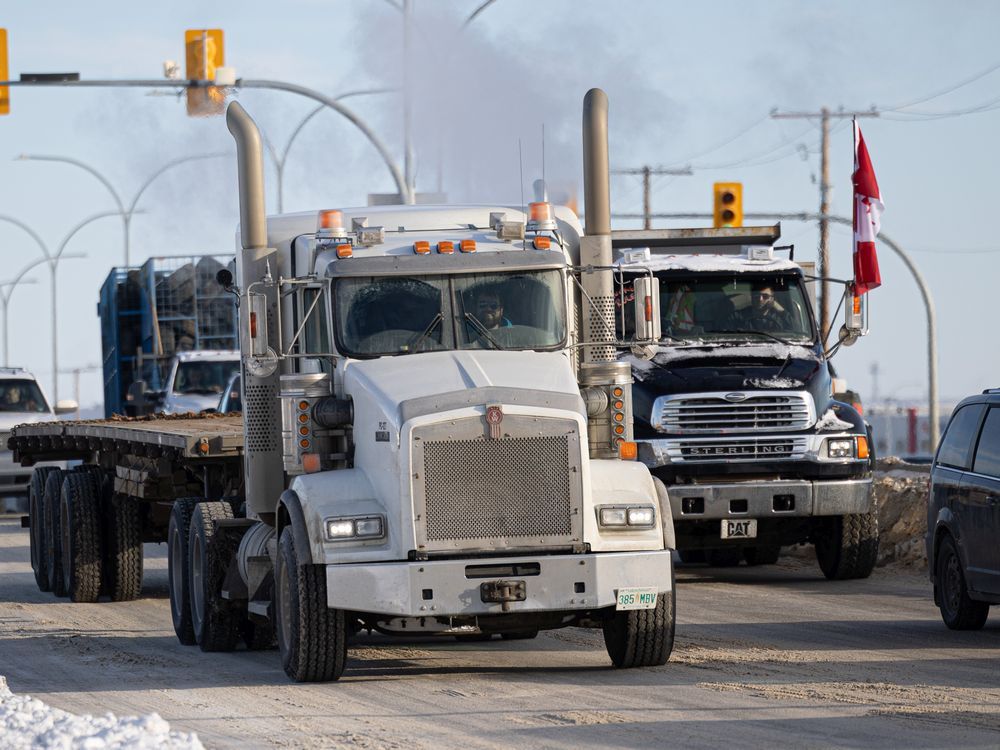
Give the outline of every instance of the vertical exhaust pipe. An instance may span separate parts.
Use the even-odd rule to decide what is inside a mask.
[[[284,489],[282,445],[282,425],[278,399],[280,368],[269,375],[255,374],[246,365],[253,354],[248,317],[254,309],[248,291],[251,285],[263,279],[268,272],[268,262],[275,273],[280,273],[276,252],[268,247],[263,170],[262,137],[254,121],[238,102],[231,102],[226,111],[227,126],[236,141],[238,161],[241,251],[236,256],[237,283],[240,290],[239,337],[242,365],[241,370],[244,401],[244,484],[248,515],[273,524],[275,501]],[[275,287],[263,288],[258,285],[255,298],[265,297],[267,341],[278,342],[276,328],[278,296]]]
[[[229,103],[226,114],[227,127],[236,141],[238,164],[241,240],[243,249],[262,249],[267,247],[266,219],[264,189],[262,142],[260,131],[253,120],[242,106],[236,101]]]
[[[595,88],[586,93],[583,109],[583,144],[585,212],[585,234],[580,243],[580,264],[599,268],[581,273],[581,285],[583,289],[581,341],[585,344],[579,371],[579,383],[587,401],[598,406],[592,410],[588,409],[588,439],[591,458],[617,458],[619,443],[632,439],[631,369],[629,363],[617,361],[615,344],[617,337],[615,326],[614,277],[610,267],[613,261],[611,237],[610,180],[608,137],[608,98],[603,90]]]

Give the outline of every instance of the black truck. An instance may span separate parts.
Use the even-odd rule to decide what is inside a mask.
[[[776,563],[784,545],[812,543],[822,572],[830,579],[863,578],[870,574],[877,559],[878,521],[872,486],[874,459],[870,430],[855,407],[834,399],[828,355],[813,312],[814,281],[792,257],[782,257],[773,246],[780,236],[780,227],[690,230],[675,229],[612,233],[624,298],[629,292],[629,277],[654,276],[658,279],[658,311],[662,334],[658,347],[638,347],[628,356],[634,374],[634,427],[640,457],[667,486],[682,560],[721,566]],[[832,348],[851,343],[864,331],[850,296],[849,315]],[[622,318],[626,338],[630,322]]]

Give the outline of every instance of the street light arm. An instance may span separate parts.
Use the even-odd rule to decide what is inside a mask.
[[[38,245],[42,252],[45,259],[49,259],[51,256],[45,243],[37,233],[27,225],[16,218],[4,215],[0,215],[0,220],[16,226],[26,232]]]
[[[250,80],[240,79],[237,83],[237,88],[251,88],[280,90],[305,96],[319,102],[343,115],[363,133],[379,153],[390,172],[399,193],[405,203],[412,203],[412,198],[402,173],[394,162],[391,153],[379,137],[350,109],[338,102],[335,98],[329,97],[313,90],[296,84],[278,81],[254,79]]]
[[[477,7],[475,11],[467,17],[462,26],[463,29],[473,22],[475,19],[479,15],[495,2],[495,0],[486,0],[481,5]]]
[[[141,197],[151,184],[163,174],[173,168],[192,161],[216,158],[230,157],[232,155],[227,152],[218,152],[182,157],[166,163],[150,176],[141,186],[136,193],[127,211],[129,215],[133,214]]]
[[[75,234],[89,224],[99,219],[108,217],[119,216],[118,212],[112,211],[107,211],[94,214],[77,224],[62,240],[56,253],[51,259],[53,265],[61,258],[68,242]]]
[[[120,215],[127,216],[124,204],[119,195],[110,182],[99,172],[94,168],[87,164],[74,158],[68,157],[45,155],[36,155],[22,154],[16,159],[24,160],[59,162],[71,164],[85,170],[101,182],[106,188],[112,196],[118,206]]]

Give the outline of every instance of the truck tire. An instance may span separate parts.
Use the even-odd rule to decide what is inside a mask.
[[[622,611],[610,610],[603,624],[603,633],[607,651],[615,667],[624,668],[659,666],[666,663],[672,650],[675,626],[675,598],[674,575],[671,569],[671,589],[668,594],[660,593],[653,609]]]
[[[34,468],[29,487],[29,532],[30,554],[31,563],[37,585],[40,591],[47,592],[52,590],[48,577],[46,547],[45,540],[44,497],[45,480],[56,467],[45,466]]]
[[[96,602],[100,594],[102,575],[102,555],[101,524],[99,498],[99,481],[89,472],[70,471],[65,477],[61,489],[60,527],[62,539],[62,567],[64,591],[73,602]]]
[[[781,549],[779,545],[761,545],[763,546],[748,547],[743,550],[743,557],[748,566],[772,565],[776,563],[780,557]]]
[[[184,645],[192,645],[196,644],[191,618],[190,598],[188,590],[189,570],[189,548],[188,544],[191,516],[194,507],[201,498],[182,498],[174,501],[171,512],[168,530],[168,581],[172,620],[175,632],[179,641]]]
[[[239,638],[242,613],[237,611],[220,596],[230,558],[216,534],[215,521],[233,518],[232,508],[228,503],[215,501],[196,503],[191,515],[188,543],[189,548],[188,581],[191,621],[195,640],[204,652],[233,651]]]
[[[46,575],[52,592],[59,597],[66,595],[63,578],[62,567],[62,537],[60,529],[60,513],[62,485],[66,472],[56,467],[46,476],[43,496],[44,542]]]
[[[869,513],[830,517],[826,519],[820,535],[815,542],[817,560],[824,575],[831,580],[863,579],[869,577],[877,562],[878,550],[878,519],[877,508],[873,506]]]
[[[348,630],[344,611],[328,609],[325,572],[322,565],[299,564],[291,527],[286,527],[280,535],[275,574],[275,594],[276,630],[283,668],[288,676],[298,682],[314,682],[333,681],[339,679],[346,665]]]
[[[936,581],[939,588],[939,608],[944,622],[950,630],[979,630],[984,626],[989,614],[990,604],[970,599],[960,558],[953,540],[949,535],[942,539],[936,558]]]
[[[131,601],[140,597],[142,585],[143,571],[142,527],[139,504],[124,495],[115,494],[111,496],[106,504],[107,524],[105,538],[106,555],[105,560],[105,588],[112,601]]]

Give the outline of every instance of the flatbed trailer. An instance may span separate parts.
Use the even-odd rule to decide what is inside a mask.
[[[31,558],[38,585],[43,590],[69,596],[75,601],[93,601],[103,594],[118,602],[139,596],[142,578],[142,542],[166,542],[171,510],[176,499],[209,498],[227,501],[237,513],[242,503],[243,419],[239,414],[224,415],[181,415],[20,425],[14,428],[7,443],[17,461],[26,466],[46,461],[65,460],[82,462],[66,471],[53,467],[40,467],[34,472],[29,490],[30,514],[21,523],[30,528]],[[86,562],[64,571],[62,559],[67,549]],[[43,519],[45,523],[31,524],[29,519]]]

